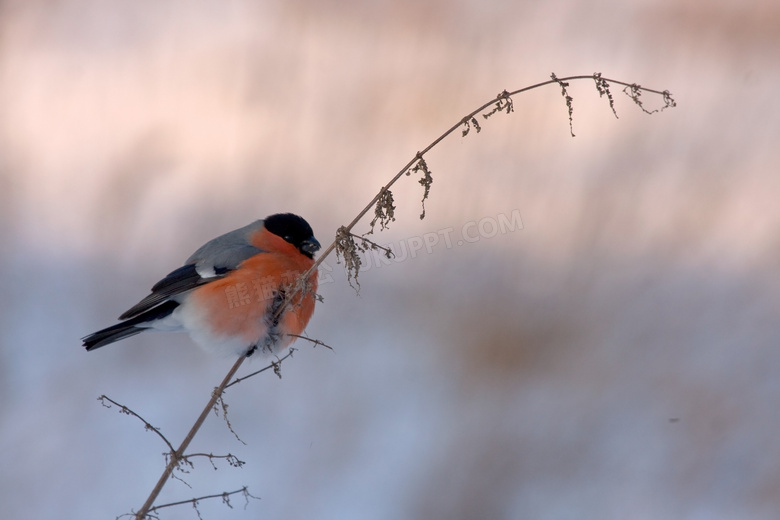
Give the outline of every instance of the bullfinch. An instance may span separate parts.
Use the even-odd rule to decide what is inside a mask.
[[[289,213],[273,215],[220,236],[208,242],[189,257],[183,266],[173,271],[153,286],[150,294],[120,316],[120,323],[83,337],[83,346],[90,351],[148,330],[188,332],[192,339],[205,349],[224,355],[250,355],[257,350],[275,355],[289,346],[304,330],[314,311],[317,285],[317,271],[313,271],[287,306],[279,313],[288,291],[292,290],[301,275],[314,265],[313,254],[321,248],[309,224],[302,217]]]

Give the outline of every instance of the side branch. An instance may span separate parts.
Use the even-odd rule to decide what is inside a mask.
[[[246,500],[245,509],[249,502],[249,498],[260,500],[260,498],[252,495],[248,492],[248,488],[246,486],[240,489],[230,492],[226,492],[219,494],[208,495],[181,501],[173,502],[164,504],[150,508],[145,514],[146,519],[150,517],[152,513],[155,513],[161,509],[187,504],[192,504],[196,509],[199,502],[204,500],[216,498],[222,498],[224,504],[232,509],[233,507],[230,501],[229,497],[236,494],[241,493]],[[137,518],[140,512],[133,515]],[[132,515],[121,515],[119,518]]]
[[[237,378],[225,386],[223,390],[225,390],[230,387],[252,377],[273,368],[276,373],[278,371],[278,367],[283,361],[292,356],[296,349],[292,347],[290,347],[287,354],[271,364],[261,369],[251,373],[241,378]]]
[[[131,409],[109,398],[105,395],[101,395],[98,399],[104,407],[110,408],[111,406],[105,404],[105,400],[120,408],[120,413],[121,413],[133,416],[137,418],[144,423],[145,429],[153,432],[157,434],[169,448],[171,454],[175,452],[174,447],[160,431],[160,430],[152,425],[142,417]]]

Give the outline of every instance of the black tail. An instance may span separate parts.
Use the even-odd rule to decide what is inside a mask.
[[[83,344],[87,351],[93,350],[120,340],[140,333],[149,328],[141,325],[149,322],[166,317],[172,313],[175,308],[179,306],[178,302],[169,300],[133,318],[101,330],[82,338]]]

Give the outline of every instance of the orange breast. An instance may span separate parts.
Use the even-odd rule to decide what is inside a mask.
[[[300,276],[313,265],[313,260],[299,253],[292,245],[282,242],[290,248],[285,251],[271,251],[259,254],[248,259],[226,277],[204,285],[191,293],[192,303],[207,322],[212,335],[228,338],[241,338],[251,345],[263,340],[270,331],[272,323],[272,309],[275,297],[282,291],[291,291]],[[309,278],[307,288],[299,292],[277,321],[276,334],[301,334],[314,312],[317,283],[316,270]],[[290,341],[289,337],[281,340],[286,346]]]

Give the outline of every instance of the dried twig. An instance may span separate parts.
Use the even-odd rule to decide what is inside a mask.
[[[173,445],[168,440],[160,431],[159,429],[153,426],[141,416],[128,407],[113,400],[104,395],[98,396],[98,399],[104,407],[111,408],[111,406],[105,404],[105,400],[120,408],[120,413],[133,416],[143,422],[146,430],[156,433],[165,443],[169,448],[171,453],[175,452]]]
[[[187,504],[192,504],[200,518],[200,513],[197,508],[200,501],[216,498],[222,498],[224,504],[233,510],[233,506],[230,501],[230,496],[240,493],[243,495],[246,501],[244,507],[245,510],[251,498],[259,501],[261,499],[252,495],[248,492],[248,489],[245,485],[243,488],[230,492],[225,492],[218,494],[208,495],[181,501],[173,502],[160,505],[149,508],[141,517],[139,513],[124,514],[117,517],[117,519],[129,516],[133,516],[139,520],[154,518],[155,519],[160,518],[153,514],[162,509]]]

